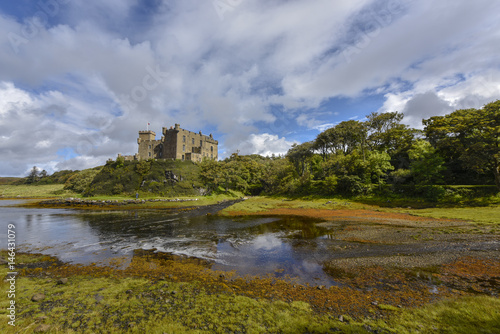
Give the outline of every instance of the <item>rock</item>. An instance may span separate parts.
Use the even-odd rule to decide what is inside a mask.
[[[97,295],[94,295],[94,299],[98,302],[100,302],[105,298],[101,295],[99,294],[95,294]]]
[[[35,332],[39,333],[42,332],[46,332],[50,329],[50,325],[46,324],[41,324],[35,328],[34,331]]]
[[[133,291],[129,289],[130,290],[126,290],[126,294],[131,294]]]
[[[343,315],[340,315],[338,318],[339,321],[342,322],[344,321],[344,319]]]
[[[376,306],[378,305],[378,302],[376,301],[374,301],[370,303],[373,305]]]
[[[61,278],[57,280],[57,284],[59,285],[63,285],[68,283],[68,278]]]
[[[177,294],[177,290],[176,292],[175,290],[170,293],[173,295]]]
[[[36,293],[36,294],[32,296],[31,301],[36,302],[42,301],[42,300],[46,298],[46,296],[42,293]]]
[[[319,285],[321,286],[317,286],[318,291],[319,290],[322,290],[326,287],[323,285]]]

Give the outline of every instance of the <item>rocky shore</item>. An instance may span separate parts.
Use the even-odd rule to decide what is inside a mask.
[[[52,199],[38,202],[39,205],[46,206],[61,206],[78,207],[109,206],[114,206],[137,205],[149,203],[168,202],[182,203],[185,202],[197,202],[199,198],[181,199],[176,198],[174,199],[138,199],[116,200],[95,200],[91,199],[71,198],[66,198],[62,199]]]

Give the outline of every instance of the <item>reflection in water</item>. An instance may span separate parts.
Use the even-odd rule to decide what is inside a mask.
[[[12,201],[0,201],[0,213],[4,217],[3,224],[12,223],[16,224],[19,251],[37,251],[59,257],[63,261],[78,263],[105,262],[111,258],[125,256],[130,261],[136,250],[141,249],[199,258],[210,262],[215,270],[234,270],[241,275],[272,274],[278,276],[290,275],[304,281],[320,284],[334,284],[330,277],[322,271],[322,263],[328,259],[328,247],[332,240],[327,229],[317,226],[316,220],[294,217],[277,218],[273,217],[243,217],[233,218],[202,215],[196,216],[193,212],[170,214],[158,211],[102,212],[80,212],[62,209],[31,209],[3,206]]]

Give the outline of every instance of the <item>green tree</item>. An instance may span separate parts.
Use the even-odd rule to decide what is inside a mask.
[[[376,179],[378,185],[381,186],[383,183],[383,179],[387,174],[387,172],[394,169],[390,162],[390,158],[389,154],[385,152],[375,151],[368,151],[365,165],[366,170],[372,178]]]
[[[444,170],[443,166],[444,162],[443,158],[438,154],[428,141],[421,139],[414,142],[411,148],[408,152],[411,161],[410,166],[411,173],[416,183],[422,185],[431,185],[442,181],[442,177],[440,173]]]
[[[392,163],[395,167],[402,168],[407,168],[409,163],[408,155],[407,152],[419,131],[401,123],[404,117],[403,113],[393,112],[380,113],[374,112],[367,116],[367,122],[366,122],[369,133],[367,141],[371,149],[386,152],[391,156]]]
[[[26,180],[27,185],[28,184],[32,184],[35,183],[39,180],[40,174],[37,167],[35,166],[34,165],[30,172]]]
[[[223,167],[223,162],[219,162],[214,160],[208,159],[204,159],[200,164],[200,178],[201,182],[205,184],[211,191],[215,191],[221,186],[225,185],[226,181],[227,171]]]
[[[294,165],[298,174],[301,176],[305,175],[311,159],[314,155],[313,151],[314,143],[312,142],[306,142],[299,145],[293,144],[291,149],[287,153],[287,157]]]
[[[152,161],[142,160],[137,163],[135,168],[137,173],[141,175],[143,177],[148,174],[151,168],[151,162]]]
[[[362,122],[354,120],[350,120],[348,121],[344,121],[338,124],[334,127],[328,129],[319,134],[315,140],[312,148],[317,151],[319,151],[325,161],[329,154],[341,152],[345,154],[349,154],[357,148],[361,148],[364,152],[367,130],[365,124]]]
[[[100,172],[99,169],[87,169],[79,172],[75,174],[68,179],[65,184],[64,189],[71,190],[78,193],[83,193],[87,191],[95,176]]]
[[[265,164],[261,181],[263,185],[265,192],[269,194],[288,193],[293,193],[295,189],[293,188],[295,187],[294,183],[298,176],[296,170],[291,162],[286,158],[280,158],[276,159],[272,159],[265,162]]]
[[[458,159],[466,169],[472,170],[478,173],[491,173],[498,188],[500,191],[500,99],[484,106],[482,109],[474,109],[458,110],[450,114],[443,116],[436,116],[423,121],[425,133],[430,142],[451,159]]]

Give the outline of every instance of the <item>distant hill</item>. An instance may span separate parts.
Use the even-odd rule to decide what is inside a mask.
[[[135,194],[136,192],[147,193],[164,196],[184,196],[204,194],[205,190],[199,179],[200,167],[192,162],[188,161],[155,160],[141,161],[125,161],[118,159],[115,161],[110,161],[95,175],[84,193],[89,196],[100,195],[113,195],[125,193],[130,194]]]
[[[24,178],[14,177],[0,177],[0,185],[8,185],[16,183],[23,179]]]

